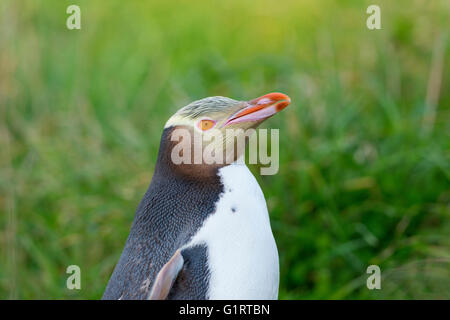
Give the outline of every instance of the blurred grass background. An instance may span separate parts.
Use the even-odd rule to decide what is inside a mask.
[[[190,101],[215,94],[245,100],[273,91],[288,93],[294,101],[290,107],[264,124],[268,128],[280,128],[280,172],[274,176],[258,176],[256,166],[252,168],[267,198],[274,234],[279,248],[281,269],[280,299],[450,298],[450,167],[450,61],[449,56],[450,2],[446,0],[420,1],[267,1],[105,1],[1,0],[0,11],[0,298],[50,299],[73,298],[99,299],[125,243],[135,210],[150,181],[164,123],[173,112]],[[372,263],[382,267],[382,290],[369,291],[366,287],[366,267]],[[366,8],[370,3],[381,6],[382,30],[371,31],[366,28]],[[73,264],[81,266],[82,290],[66,290],[66,266]],[[66,7],[72,3],[81,6],[82,30],[66,29]]]

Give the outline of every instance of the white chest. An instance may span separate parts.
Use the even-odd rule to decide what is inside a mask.
[[[255,178],[245,165],[234,164],[223,168],[219,171],[224,187],[224,193],[217,203],[216,212],[209,217],[198,232],[186,247],[205,242],[208,248],[208,262],[211,275],[209,295],[209,299],[277,299],[279,282],[279,265],[277,248],[272,233],[266,203],[262,192]]]

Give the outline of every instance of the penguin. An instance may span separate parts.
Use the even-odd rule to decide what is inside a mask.
[[[255,178],[242,160],[246,153],[235,146],[237,139],[219,139],[222,144],[216,143],[215,155],[223,154],[223,161],[210,162],[201,152],[200,161],[195,161],[195,151],[205,151],[205,145],[195,146],[195,140],[188,135],[197,136],[204,142],[204,135],[213,130],[222,133],[232,128],[239,139],[247,129],[254,129],[265,120],[288,106],[291,101],[287,95],[274,92],[246,102],[219,96],[210,97],[195,101],[178,110],[165,124],[152,180],[143,198],[139,204],[123,251],[106,287],[102,299],[112,300],[121,299],[158,300],[274,299],[278,299],[279,275],[279,260],[277,247],[272,232],[266,202],[262,191]],[[174,155],[182,156],[185,161],[174,161]],[[179,132],[189,133],[179,138]],[[229,148],[235,152],[224,152]],[[186,148],[180,152],[180,145]]]

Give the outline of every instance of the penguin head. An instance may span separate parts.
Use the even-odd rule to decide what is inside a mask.
[[[287,95],[280,93],[270,93],[249,101],[238,101],[230,98],[219,96],[209,97],[195,101],[181,108],[167,121],[165,127],[178,126],[188,126],[198,129],[203,132],[213,129],[224,131],[226,129],[245,129],[257,127],[261,122],[277,113],[289,105],[291,100]]]
[[[171,160],[176,164],[180,164],[184,167],[188,166],[188,170],[192,169],[191,165],[197,165],[213,167],[218,167],[229,164],[241,156],[245,150],[245,143],[239,143],[243,140],[247,141],[254,129],[265,120],[288,106],[291,101],[287,95],[280,93],[270,93],[248,101],[240,101],[220,96],[210,97],[195,101],[179,109],[167,122],[165,126],[165,131],[170,131],[166,138],[172,142],[168,145],[171,150]]]

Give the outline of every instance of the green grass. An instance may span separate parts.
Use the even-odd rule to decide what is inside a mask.
[[[423,1],[376,1],[382,9],[382,30],[370,31],[365,27],[367,1],[118,1],[82,0],[77,1],[1,0],[0,13],[0,298],[41,299],[100,298],[125,242],[135,210],[150,181],[163,125],[173,112],[190,101],[215,94],[246,100],[277,90],[288,94],[294,103],[263,126],[280,129],[280,172],[274,176],[258,176],[256,167],[252,167],[267,199],[274,234],[279,248],[281,272],[280,299],[450,298],[450,109],[449,2],[445,0]],[[382,291],[369,291],[366,287],[366,267],[377,263],[383,272]],[[67,5],[79,3],[82,13],[82,30],[68,31],[65,26]],[[69,291],[65,286],[67,265],[80,265],[82,273],[82,290]]]

